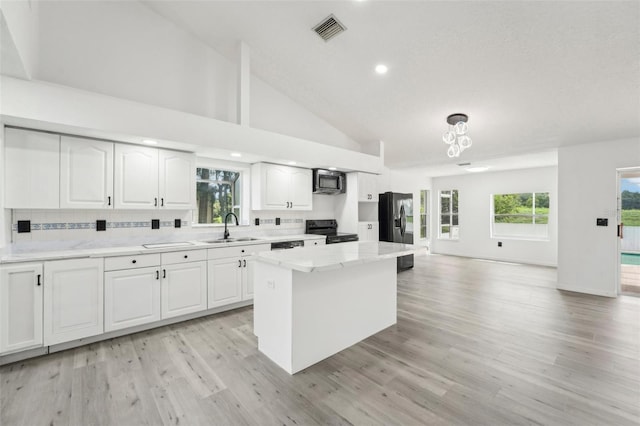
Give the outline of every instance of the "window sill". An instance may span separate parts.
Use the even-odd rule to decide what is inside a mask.
[[[551,241],[549,237],[543,238],[528,237],[508,236],[491,236],[490,238],[494,240],[511,240],[520,241],[541,242],[549,242]]]

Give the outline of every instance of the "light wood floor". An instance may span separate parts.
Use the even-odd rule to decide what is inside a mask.
[[[555,291],[556,270],[552,268],[502,264],[445,256],[417,257],[415,269],[399,274],[398,324],[292,377],[257,352],[252,329],[252,308],[248,308],[128,336],[0,368],[0,425],[135,425],[140,424],[207,425],[421,424],[514,425],[518,424],[633,425],[640,424],[640,298],[624,297],[613,299]]]
[[[621,291],[633,294],[640,295],[640,265],[633,265],[621,264]]]

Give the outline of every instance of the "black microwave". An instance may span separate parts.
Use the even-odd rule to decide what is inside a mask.
[[[343,172],[320,169],[313,169],[313,193],[320,194],[337,194],[346,192],[346,176]]]

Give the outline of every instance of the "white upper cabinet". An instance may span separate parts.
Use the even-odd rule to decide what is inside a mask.
[[[289,167],[270,165],[264,165],[261,180],[261,186],[264,191],[263,200],[263,209],[271,208],[275,209],[288,208],[289,190],[288,192],[290,178]]]
[[[163,150],[159,150],[159,186],[160,208],[173,209],[190,209],[195,208],[195,196],[196,186],[195,181],[196,173],[195,156],[190,153]]]
[[[312,210],[312,185],[313,187],[312,178],[312,170],[308,169],[292,168],[290,174],[290,196],[291,208],[298,210]]]
[[[363,173],[357,173],[358,178],[357,182],[358,186],[358,202],[378,202],[377,176],[373,174]]]
[[[115,151],[115,208],[134,209],[190,209],[195,207],[195,154],[132,145],[116,144]]]
[[[252,210],[312,210],[312,170],[264,163],[252,164]]]
[[[154,209],[159,206],[158,187],[158,149],[133,145],[115,144],[115,171],[114,175],[115,187],[115,208],[134,209]]]
[[[114,143],[74,137],[62,136],[60,143],[60,208],[69,208],[112,209],[114,204],[113,189],[113,167]]]
[[[22,208],[26,209],[37,208],[50,209],[59,207],[60,135],[41,132],[9,128],[5,128],[5,144],[4,173],[5,183],[5,208]]]

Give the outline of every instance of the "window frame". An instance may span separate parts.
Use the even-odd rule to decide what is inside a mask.
[[[460,240],[459,231],[460,226],[459,222],[460,192],[458,189],[442,189],[438,191],[438,240],[456,241]],[[442,206],[443,194],[449,191],[449,208],[448,212],[443,212]],[[443,216],[449,216],[449,224],[443,224],[442,221]],[[442,231],[443,227],[448,225],[450,231],[445,235]],[[454,211],[454,191],[456,195],[457,204],[455,214]],[[453,236],[451,230],[455,226],[457,230],[455,236]],[[454,226],[454,216],[456,220]]]
[[[238,219],[240,226],[250,226],[250,212],[251,208],[250,201],[250,187],[251,177],[250,166],[246,164],[215,159],[198,157],[196,161],[196,167],[192,172],[197,175],[197,168],[205,168],[235,172],[240,174],[239,180],[241,194],[239,200],[240,215]],[[192,213],[192,227],[201,228],[213,227],[215,228],[224,227],[224,223],[197,223],[196,218],[195,209]],[[196,189],[198,181],[196,176]],[[232,208],[236,209],[235,203]]]
[[[426,240],[430,238],[429,225],[429,218],[430,196],[431,191],[427,189],[419,191],[420,200],[419,221],[419,239]],[[423,228],[424,230],[424,237],[423,234]]]
[[[490,239],[504,239],[530,241],[550,241],[549,224],[551,205],[551,195],[550,191],[530,191],[525,192],[495,193],[490,194]],[[507,217],[509,216],[514,217],[531,217],[531,222],[521,224],[526,225],[547,225],[547,233],[543,236],[539,236],[528,234],[500,234],[496,233],[495,224],[496,224],[495,217]],[[495,196],[513,195],[522,196],[523,194],[530,195],[532,204],[531,210],[531,214],[523,213],[501,213],[496,215],[495,210]],[[536,213],[536,194],[546,194],[549,201],[549,211],[545,214]],[[546,223],[536,223],[536,218],[546,218]]]

